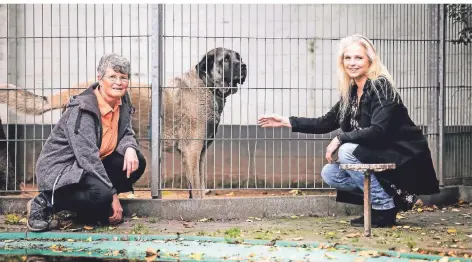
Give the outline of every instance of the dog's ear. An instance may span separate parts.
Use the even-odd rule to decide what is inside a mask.
[[[212,70],[214,61],[214,55],[212,52],[208,52],[200,61],[195,67],[196,70],[198,74],[209,72]]]

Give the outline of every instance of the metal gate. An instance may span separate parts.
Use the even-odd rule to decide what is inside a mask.
[[[139,89],[148,100],[133,101],[140,113],[134,124],[148,164],[145,175],[138,183],[139,190],[151,191],[151,197],[162,197],[162,191],[187,191],[187,182],[180,155],[161,151],[162,138],[162,102],[162,91],[169,88],[169,81],[194,68],[206,52],[218,46],[237,51],[249,69],[246,81],[227,100],[216,135],[207,151],[204,172],[206,189],[218,190],[331,189],[321,180],[320,172],[325,163],[324,150],[334,134],[312,135],[292,133],[287,129],[262,129],[257,126],[257,116],[268,113],[314,117],[323,115],[338,99],[335,62],[339,39],[357,32],[371,39],[378,50],[382,60],[392,74],[412,118],[423,130],[428,139],[441,185],[470,185],[472,178],[471,84],[472,46],[457,42],[461,30],[467,27],[467,21],[460,21],[446,13],[447,5],[220,5],[133,5],[0,5],[0,83],[7,83],[46,97],[95,78],[98,59],[106,52],[116,52],[128,58],[132,65],[132,88]],[[0,145],[6,156],[5,179],[0,179],[0,192],[20,192],[18,181],[33,186],[22,191],[35,190],[35,161],[44,143],[61,113],[57,110],[35,116],[20,114],[11,105],[0,112],[6,138],[0,137]]]

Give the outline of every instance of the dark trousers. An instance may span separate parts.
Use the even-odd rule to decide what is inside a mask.
[[[107,222],[112,211],[111,206],[113,195],[109,188],[93,174],[84,173],[82,178],[78,184],[69,185],[61,188],[54,192],[54,208],[56,212],[63,210],[67,210],[75,212],[82,221],[87,222]],[[137,150],[137,155],[139,162],[139,166],[137,170],[130,174],[130,178],[127,178],[126,173],[123,169],[124,156],[115,151],[104,159],[102,161],[108,175],[115,189],[120,193],[132,191],[132,186],[142,175],[146,167],[146,161],[141,153]]]

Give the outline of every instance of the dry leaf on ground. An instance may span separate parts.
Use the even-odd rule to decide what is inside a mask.
[[[345,237],[350,238],[357,238],[361,236],[360,233],[352,233],[350,234],[346,234]]]
[[[145,252],[146,252],[146,257],[157,255],[157,251],[151,247],[148,247]]]

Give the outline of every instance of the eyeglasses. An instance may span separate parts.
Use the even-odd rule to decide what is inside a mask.
[[[118,77],[116,76],[106,76],[110,81],[111,79],[111,81],[116,83],[118,81]],[[124,77],[121,77],[119,78],[121,82],[128,83],[129,81],[129,79]]]

